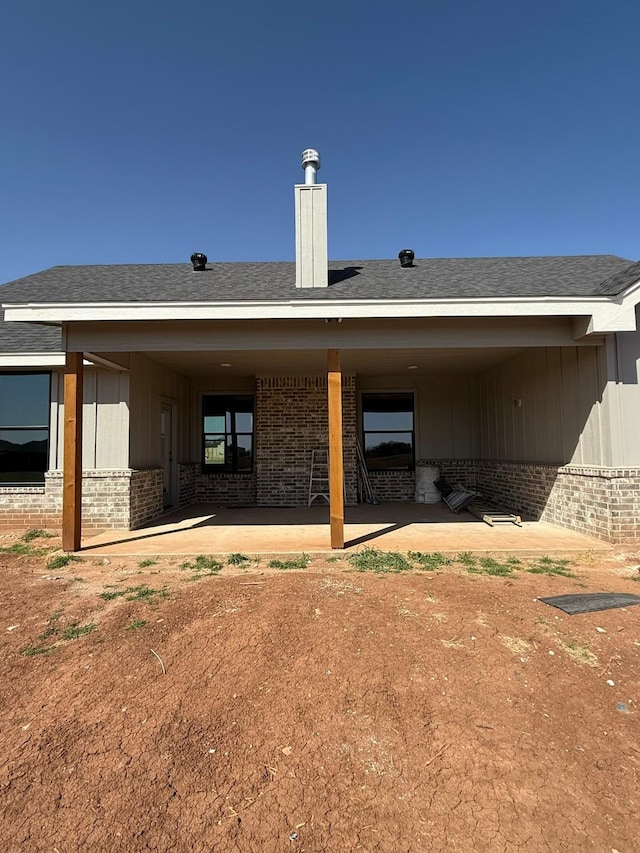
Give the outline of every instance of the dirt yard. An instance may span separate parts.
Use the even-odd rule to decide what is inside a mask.
[[[181,569],[179,557],[141,566],[134,560],[86,560],[47,568],[53,552],[33,557],[33,548],[56,548],[56,540],[18,541],[5,535],[0,543],[14,552],[1,554],[0,850],[49,853],[262,851],[340,851],[497,853],[501,851],[584,851],[638,853],[640,844],[640,606],[570,617],[537,601],[537,596],[602,590],[640,593],[639,555],[620,555],[599,563],[589,555],[567,567],[554,562],[482,563],[465,555],[449,564],[431,555],[411,571],[357,571],[348,560],[317,558],[304,568],[272,569],[264,557],[219,567],[205,559]]]

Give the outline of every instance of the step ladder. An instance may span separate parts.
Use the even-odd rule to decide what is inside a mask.
[[[356,454],[358,485],[358,496],[359,502],[366,502],[374,505],[378,504],[369,476],[362,448],[359,441],[356,439]]]
[[[311,450],[311,455],[310,476],[309,481],[308,506],[310,507],[317,498],[321,498],[325,500],[328,505],[330,503],[329,490],[328,449],[325,448]]]

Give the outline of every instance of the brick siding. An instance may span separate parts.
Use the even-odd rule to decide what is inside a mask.
[[[252,506],[256,504],[256,492],[257,486],[255,473],[250,474],[228,473],[197,473],[195,484],[197,502],[211,502],[226,506]]]
[[[413,501],[415,498],[415,471],[374,471],[369,473],[369,477],[376,500],[380,502],[395,501]]]
[[[559,466],[477,460],[476,465],[476,488],[485,496],[528,519],[543,520],[616,544],[634,544],[640,542],[640,468],[622,469],[579,466]]]
[[[162,469],[131,470],[83,471],[82,500],[83,530],[116,529],[131,529],[162,513]],[[0,488],[0,527],[5,529],[60,528],[62,508],[62,471],[52,471],[45,473],[45,487],[34,488],[6,487]]]
[[[180,507],[188,505],[196,501],[196,476],[200,466],[196,463],[182,463],[178,465],[178,504]]]
[[[146,522],[159,516],[163,511],[163,468],[150,468],[130,471],[130,512],[128,528],[135,529],[141,526]]]
[[[471,490],[476,489],[476,461],[472,459],[422,459],[417,462],[418,466],[437,466],[440,471],[440,476],[444,478],[454,487],[459,487]]]
[[[256,454],[257,504],[261,506],[302,506],[307,505],[311,456],[311,450],[328,447],[328,397],[326,377],[266,377],[257,379],[256,396]],[[357,497],[356,475],[356,407],[355,377],[343,376],[342,392],[343,408],[343,446],[345,481],[345,504],[354,505]]]

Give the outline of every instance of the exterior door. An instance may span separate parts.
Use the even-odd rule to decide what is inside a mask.
[[[173,454],[172,450],[173,434],[173,427],[172,406],[166,403],[161,403],[160,424],[161,455],[163,472],[163,507],[166,508],[172,506],[174,502],[173,497]]]

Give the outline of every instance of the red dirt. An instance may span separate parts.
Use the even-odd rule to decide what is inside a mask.
[[[0,850],[70,853],[77,851],[354,851],[588,851],[630,853],[640,850],[639,806],[640,606],[570,617],[535,600],[537,596],[604,589],[640,593],[631,558],[579,567],[579,580],[518,573],[511,578],[470,575],[458,568],[384,576],[348,571],[349,563],[314,563],[305,572],[287,573],[231,570],[192,583],[168,560],[141,571],[134,562],[72,564],[52,573],[43,559],[0,554],[3,581],[0,605],[1,671]],[[103,601],[98,593],[145,584],[170,591],[169,598]],[[76,621],[98,625],[92,633],[74,640],[61,640],[61,630]],[[20,654],[28,646],[55,645],[47,655]],[[597,657],[597,666],[578,662],[571,654],[586,655],[586,649]],[[132,630],[133,619],[147,622]]]

